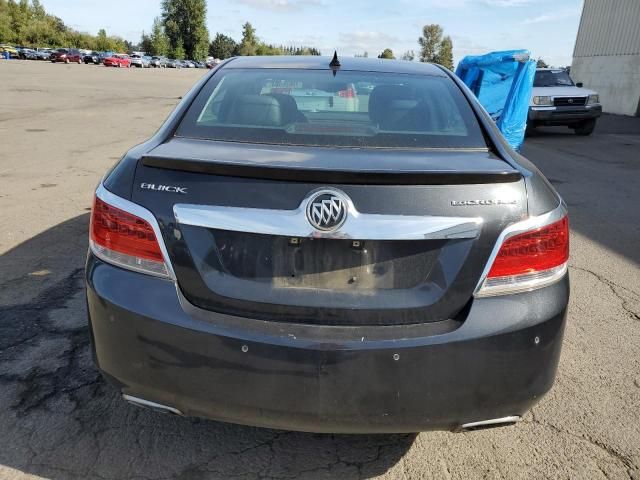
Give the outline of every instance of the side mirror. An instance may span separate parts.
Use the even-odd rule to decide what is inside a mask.
[[[576,85],[578,88],[582,88],[583,87],[583,83],[581,82],[577,82]]]

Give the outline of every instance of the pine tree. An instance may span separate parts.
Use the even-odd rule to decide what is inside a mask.
[[[257,54],[258,40],[255,34],[255,30],[252,25],[247,21],[243,26],[243,36],[239,46],[239,55],[246,56],[253,56]]]
[[[415,58],[415,52],[412,50],[408,50],[402,55],[401,59],[407,61],[413,61]]]
[[[169,40],[165,33],[164,28],[159,17],[155,17],[150,37],[151,43],[151,54],[157,56],[168,56],[170,48]]]
[[[206,0],[163,0],[161,5],[162,11],[162,19],[169,42],[174,55],[182,49],[183,55],[193,59],[201,59],[207,55],[209,44],[209,37],[206,25]]]
[[[451,38],[449,36],[445,36],[440,43],[435,61],[435,62],[449,69],[449,70],[453,70],[453,55],[452,51],[453,47]]]

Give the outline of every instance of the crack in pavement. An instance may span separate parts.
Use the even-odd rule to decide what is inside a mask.
[[[634,311],[628,304],[628,300],[623,297],[616,289],[620,289],[630,293],[640,302],[640,295],[630,288],[619,285],[603,276],[587,268],[570,265],[569,268],[591,274],[593,276],[599,281],[608,287],[613,294],[620,300],[622,308],[632,318],[636,320],[640,320],[640,314]]]
[[[3,358],[3,366],[0,370],[0,384],[7,385],[18,384],[23,387],[16,401],[8,407],[21,415],[28,414],[31,410],[43,407],[49,399],[56,397],[62,393],[66,393],[72,396],[75,391],[98,382],[99,373],[82,365],[82,354],[87,350],[89,343],[88,325],[72,326],[59,326],[50,321],[49,315],[51,311],[64,309],[68,300],[82,289],[82,268],[74,270],[60,281],[44,290],[34,299],[27,303],[0,307],[0,352]],[[50,364],[35,364],[25,371],[8,373],[7,368],[11,361],[21,359],[28,348],[32,348],[42,341],[57,341],[68,346],[57,353],[56,360],[62,362],[52,370]]]
[[[544,422],[538,419],[534,411],[532,408],[531,413],[532,421],[523,420],[522,423],[528,423],[538,425],[544,428],[548,428],[557,433],[561,434],[568,435],[579,440],[585,441],[593,445],[611,457],[623,464],[629,479],[634,479],[636,474],[640,471],[640,467],[635,464],[633,460],[606,443],[595,439],[588,435],[583,435],[566,430],[548,422]]]

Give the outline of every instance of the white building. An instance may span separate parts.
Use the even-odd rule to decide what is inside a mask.
[[[571,75],[575,82],[583,82],[586,87],[598,91],[605,112],[628,115],[640,116],[640,0],[585,0],[574,51],[571,71]]]

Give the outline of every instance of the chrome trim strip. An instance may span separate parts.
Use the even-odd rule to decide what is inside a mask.
[[[335,193],[345,200],[348,212],[347,219],[341,227],[333,231],[320,231],[311,226],[306,216],[306,209],[312,197],[317,191],[310,192],[296,210],[282,210],[186,204],[176,204],[173,209],[176,220],[179,224],[241,232],[291,237],[369,240],[407,240],[475,238],[479,235],[483,220],[478,217],[457,217],[364,214],[357,211],[352,202],[343,192],[335,189]]]
[[[482,421],[472,422],[461,425],[460,429],[470,429],[482,426],[487,426],[503,424],[512,424],[520,421],[521,417],[519,416],[509,416],[505,417],[487,420]]]
[[[161,404],[130,395],[126,394],[122,394],[123,400],[127,401],[136,405],[154,409],[161,410],[178,415],[183,415],[183,413],[178,409]]]
[[[496,257],[504,241],[513,236],[530,230],[548,225],[557,221],[564,217],[568,211],[565,203],[561,200],[559,205],[554,209],[542,215],[528,218],[528,219],[511,225],[504,229],[498,238],[474,291],[474,296],[479,297],[479,293],[484,283]],[[538,287],[528,288],[531,290],[549,285],[560,279],[563,275],[548,283],[546,283]],[[512,293],[506,291],[502,293]]]
[[[168,271],[168,279],[176,280],[175,272],[172,267],[168,253],[157,221],[154,215],[147,209],[137,204],[116,195],[107,190],[101,182],[96,189],[95,195],[106,203],[139,217],[148,222],[152,227],[159,244],[164,260],[165,266]],[[112,263],[109,259],[102,256],[93,248],[91,248],[92,252],[97,256],[107,262]],[[116,264],[116,265],[133,270],[136,270],[133,268]],[[144,272],[148,274],[152,275],[154,273]]]

